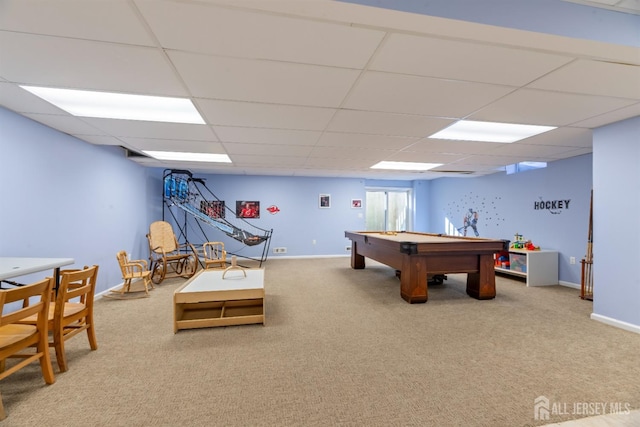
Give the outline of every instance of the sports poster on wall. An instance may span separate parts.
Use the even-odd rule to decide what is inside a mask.
[[[260,218],[260,201],[236,201],[236,218]]]

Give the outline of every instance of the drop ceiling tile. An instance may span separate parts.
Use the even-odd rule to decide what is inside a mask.
[[[270,166],[283,168],[284,167],[295,167],[304,162],[304,157],[286,156],[253,155],[239,154],[232,154],[230,157],[235,165],[240,168],[245,167],[248,165],[258,165],[264,167]]]
[[[301,168],[294,169],[292,175],[300,177],[330,177],[328,178],[344,177],[343,171],[334,170],[318,169],[313,168],[309,167],[299,167]]]
[[[514,143],[510,144],[503,144],[505,146],[494,150],[494,153],[503,156],[517,156],[525,159],[539,159],[550,160],[556,158],[557,155],[575,150],[575,147],[557,146],[534,145],[530,145],[523,143]]]
[[[468,155],[464,155],[449,153],[440,153],[418,152],[401,151],[390,156],[387,160],[392,161],[411,162],[434,163],[441,163],[445,164],[461,160]]]
[[[640,66],[635,65],[580,59],[545,76],[530,84],[529,87],[534,88],[583,94],[625,98],[640,101]]]
[[[185,169],[192,172],[197,171],[209,171],[205,173],[214,173],[224,174],[233,173],[233,171],[237,169],[236,165],[228,163],[200,162],[191,161],[155,161],[154,166],[169,169]]]
[[[471,155],[449,165],[445,168],[450,169],[453,167],[469,168],[469,167],[485,169],[488,167],[500,167],[526,160],[533,160],[531,159],[524,159],[520,156],[516,155],[515,156],[481,155]]]
[[[436,153],[447,154],[482,154],[490,152],[493,148],[498,148],[504,145],[500,143],[464,141],[451,140],[433,139],[425,138],[407,148],[403,151],[414,152]]]
[[[226,142],[233,142],[258,144],[295,145],[314,145],[322,133],[319,131],[292,130],[280,129],[251,128],[243,127],[218,126],[214,126],[213,129],[221,141]]]
[[[123,0],[95,1],[75,0],[53,1],[31,0],[3,0],[0,16],[0,28],[10,31],[67,37],[89,40],[100,40],[120,43],[151,46],[155,44],[139,20],[128,2]]]
[[[517,86],[522,86],[551,71],[571,61],[573,58],[564,56],[484,44],[471,41],[466,42],[396,33],[391,35],[386,39],[369,68],[373,70],[459,80]]]
[[[215,136],[210,128],[206,125],[154,122],[140,121],[87,118],[82,119],[89,124],[111,135],[118,137],[151,138],[175,140],[186,140],[215,141]]]
[[[318,141],[317,146],[329,147],[352,148],[356,147],[365,149],[399,150],[407,147],[416,142],[420,138],[414,137],[403,137],[380,135],[375,135],[329,132],[325,132]]]
[[[215,126],[241,126],[263,128],[292,129],[317,131],[324,130],[336,110],[328,108],[293,106],[216,100],[198,99],[197,102],[208,123]]]
[[[338,107],[358,76],[359,71],[339,68],[261,60],[244,59],[197,55],[171,50],[168,54],[193,95],[200,98],[248,101],[326,107]]]
[[[574,148],[573,150],[562,153],[558,153],[554,156],[550,156],[553,160],[557,160],[574,157],[592,153],[592,149],[590,148]]]
[[[249,167],[240,169],[244,175],[257,176],[295,176],[295,170],[291,168],[284,169],[275,167],[262,167],[258,165],[256,165]]]
[[[328,131],[337,132],[345,132],[369,134],[417,137],[423,137],[434,133],[450,125],[453,121],[452,119],[436,118],[414,115],[340,109],[336,114],[327,128]]]
[[[363,68],[384,35],[382,31],[326,22],[315,19],[301,19],[268,13],[261,13],[200,3],[143,1],[138,0],[136,3],[155,34],[165,48],[210,54],[236,57],[270,59],[282,61],[353,68]]]
[[[638,0],[620,0],[620,1],[616,3],[616,10],[619,10],[624,11],[624,9],[637,13],[635,14],[640,14],[640,1]]]
[[[82,119],[69,115],[59,115],[39,114],[27,113],[23,115],[52,128],[68,134],[104,135],[104,132],[97,128],[86,123]]]
[[[9,81],[24,84],[80,89],[124,92],[129,93],[174,96],[185,96],[186,92],[180,84],[172,69],[159,51],[154,48],[78,40],[46,36],[38,36],[0,31],[0,44],[2,48],[2,61],[0,61],[0,76]]]
[[[459,118],[463,117],[511,92],[514,88],[503,86],[431,78],[375,72],[366,72],[356,85],[344,104],[345,108],[373,111],[427,115],[439,117]]]
[[[632,100],[608,97],[555,92],[526,89],[521,89],[506,96],[486,106],[467,118],[474,120],[487,121],[498,121],[514,123],[556,126],[565,126],[597,116],[608,111],[626,107],[634,103]]]
[[[127,146],[125,147],[129,148],[127,144],[122,140],[112,136],[97,135],[75,134],[71,135],[86,142],[96,145]]]
[[[640,116],[640,102],[629,106],[611,111],[586,120],[574,123],[573,126],[587,127],[592,129],[634,117]]]
[[[135,157],[131,157],[128,159],[140,165],[145,167],[168,168],[179,168],[171,164],[167,163],[151,158],[140,156]]]
[[[360,147],[331,147],[315,146],[309,157],[312,158],[347,159],[376,159],[383,160],[394,154],[397,151],[393,150],[369,149],[364,150]]]
[[[591,148],[593,139],[592,136],[592,130],[583,128],[561,127],[548,132],[525,139],[523,142],[529,145],[534,145],[538,144],[543,145],[555,145],[567,147],[574,147]]]
[[[458,176],[476,176],[479,174],[494,173],[500,170],[500,167],[490,166],[478,164],[470,164],[466,165],[461,162],[448,164],[429,170],[428,172],[435,174],[439,177],[445,177]],[[472,174],[468,174],[468,172],[472,172]],[[502,169],[504,171],[503,166]]]
[[[206,141],[198,141],[179,139],[138,138],[126,137],[120,137],[122,141],[126,142],[128,146],[140,151],[144,150],[167,151],[192,152],[199,153],[227,154],[222,144],[218,142]]]
[[[379,161],[384,160],[383,158],[378,159],[364,158],[338,158],[316,157],[311,157],[306,161],[305,166],[311,168],[322,168],[332,170],[338,170],[342,169],[351,170],[367,169]]]
[[[269,156],[307,157],[310,153],[313,147],[302,145],[297,146],[291,145],[256,144],[234,143],[223,143],[224,146],[227,153],[231,155],[245,155],[260,156],[262,155]]]

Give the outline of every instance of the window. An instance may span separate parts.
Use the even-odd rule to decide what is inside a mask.
[[[371,189],[366,191],[366,208],[365,215],[367,231],[405,231],[411,229],[410,218],[410,189]]]

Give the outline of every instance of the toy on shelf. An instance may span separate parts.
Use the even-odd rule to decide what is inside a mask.
[[[511,244],[510,249],[514,249],[535,250],[540,250],[540,247],[533,244],[531,240],[525,240],[523,236],[517,233],[514,236],[514,242]]]
[[[498,255],[495,259],[495,266],[498,267],[507,269],[510,268],[510,260],[509,258],[508,253],[502,253],[496,254]]]

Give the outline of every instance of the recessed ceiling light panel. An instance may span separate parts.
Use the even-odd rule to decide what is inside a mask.
[[[547,126],[529,125],[476,121],[461,120],[430,136],[428,138],[437,139],[457,140],[487,142],[511,143],[555,129],[555,127]]]
[[[204,120],[189,99],[116,93],[64,89],[28,86],[20,86],[24,89],[65,111],[75,116],[101,118],[195,124],[205,124]]]
[[[395,170],[418,171],[424,171],[429,170],[433,168],[443,165],[439,163],[426,163],[410,162],[388,161],[382,161],[372,166],[371,165],[371,169],[384,169]]]
[[[230,158],[225,154],[198,153],[186,152],[153,151],[143,150],[143,153],[156,159],[161,160],[186,161],[203,162],[231,163]]]

